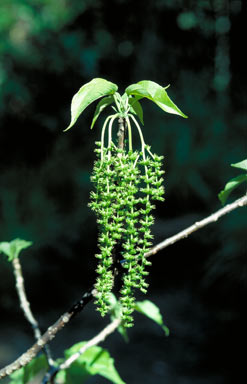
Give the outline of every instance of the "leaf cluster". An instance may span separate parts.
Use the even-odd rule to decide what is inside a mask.
[[[97,105],[95,111],[91,126],[92,129],[101,112],[109,105],[114,104],[117,106],[118,113],[123,116],[130,110],[132,114],[137,114],[143,124],[143,114],[141,105],[139,102],[140,99],[146,98],[153,102],[165,112],[179,115],[187,119],[187,117],[175,104],[170,98],[165,90],[170,86],[163,87],[155,82],[147,80],[140,81],[127,87],[122,97],[117,91],[119,86],[109,81],[101,78],[95,78],[83,85],[73,97],[71,104],[71,120],[69,126],[64,130],[67,131],[74,125],[81,114],[90,104],[99,99],[102,98]]]
[[[232,192],[235,189],[241,184],[244,182],[247,182],[247,159],[246,159],[242,161],[234,164],[231,164],[232,167],[240,169],[245,171],[246,172],[235,177],[228,181],[224,188],[218,195],[219,198],[223,206],[225,204],[229,196]]]

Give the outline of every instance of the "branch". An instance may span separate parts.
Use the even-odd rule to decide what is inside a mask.
[[[80,348],[78,352],[73,355],[60,365],[60,370],[66,369],[70,367],[73,362],[77,359],[87,350],[91,347],[97,345],[105,340],[107,336],[108,336],[112,333],[117,329],[121,322],[121,320],[117,318],[118,319],[115,319],[104,328],[99,334],[94,337],[89,341],[82,347]]]
[[[23,274],[22,273],[22,269],[19,258],[17,257],[12,260],[12,262],[13,268],[16,281],[16,287],[20,303],[20,307],[22,308],[24,315],[29,323],[31,324],[34,334],[36,340],[38,341],[41,337],[41,332],[37,321],[33,315],[33,314],[31,310],[29,301],[27,300],[27,296],[25,291]],[[48,345],[45,345],[44,349],[47,357],[48,363],[51,366],[55,365],[54,364]]]
[[[30,349],[11,364],[0,370],[0,379],[11,374],[18,369],[28,364],[46,344],[54,338],[57,332],[63,328],[71,319],[73,317],[84,308],[87,303],[96,295],[96,290],[93,288],[85,293],[80,301],[76,304],[67,312],[59,318],[57,322],[47,330],[43,336]],[[192,233],[202,228],[211,223],[215,222],[226,214],[240,207],[247,205],[247,196],[243,196],[243,197],[228,205],[202,220],[194,224],[186,229],[154,246],[150,251],[145,254],[146,258],[154,255],[161,250],[178,241],[189,236]],[[85,345],[87,345],[95,339],[100,338],[101,333]],[[107,329],[111,331],[111,323]],[[107,336],[110,332],[106,331]],[[117,327],[116,322],[115,325],[115,330]]]
[[[166,239],[155,246],[149,251],[145,254],[145,257],[149,257],[156,254],[156,253],[169,246],[184,238],[187,238],[189,235],[211,223],[215,222],[220,218],[230,212],[240,207],[247,205],[247,195],[246,195],[232,203],[227,205],[221,209],[202,220],[195,223],[189,227],[182,231],[171,237]]]
[[[118,133],[117,132],[118,140],[118,148],[123,149],[124,149],[124,144],[125,128],[125,123],[123,118],[119,118],[118,122],[119,126]]]
[[[49,327],[45,333],[41,336],[37,342],[16,360],[14,362],[0,370],[0,380],[6,376],[10,375],[15,371],[25,366],[43,349],[46,344],[52,340],[55,336],[75,315],[80,312],[91,299],[95,296],[96,292],[95,293],[94,287],[84,294],[81,300],[72,307],[69,311],[64,313],[53,325]]]
[[[67,369],[87,350],[92,347],[97,345],[102,342],[112,333],[118,328],[121,322],[122,321],[118,318],[116,319],[115,319],[110,323],[97,335],[90,340],[84,345],[74,354],[71,356],[56,368],[55,369],[50,371],[50,374],[46,375],[42,383],[42,384],[46,384],[53,380],[59,371]]]

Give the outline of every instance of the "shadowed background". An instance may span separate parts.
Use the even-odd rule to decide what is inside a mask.
[[[143,100],[144,118],[144,137],[155,153],[164,155],[166,201],[157,205],[155,213],[156,220],[153,231],[156,243],[210,214],[221,207],[217,195],[228,180],[239,173],[229,166],[246,158],[246,64],[243,57],[243,33],[246,20],[246,2],[215,0],[210,1],[174,0],[133,1],[127,0],[56,1],[52,0],[0,0],[0,241],[9,241],[17,237],[33,241],[33,245],[21,255],[28,296],[34,312],[44,328],[54,322],[94,281],[95,253],[97,249],[97,228],[94,215],[87,206],[91,189],[90,176],[94,159],[94,142],[99,139],[102,117],[91,132],[89,128],[94,109],[91,105],[70,131],[63,134],[63,129],[69,124],[71,98],[83,84],[95,77],[101,77],[118,84],[121,94],[129,84],[148,79],[163,85],[171,84],[168,94],[190,119],[166,114],[148,101]],[[154,256],[149,280],[150,292],[146,297],[158,304],[171,333],[170,338],[164,338],[162,331],[147,320],[136,315],[136,327],[129,331],[130,343],[126,345],[117,334],[105,342],[115,360],[121,377],[128,383],[206,384],[235,383],[244,371],[244,357],[241,351],[243,339],[246,335],[244,310],[246,298],[247,256],[245,207]],[[0,256],[0,360],[2,366],[23,352],[32,342],[31,332],[20,311],[15,291],[13,273],[5,258]],[[92,304],[51,343],[57,357],[73,343],[90,338],[106,324],[95,311]],[[231,197],[240,197],[247,188],[242,185]],[[104,383],[108,381],[98,377],[90,382]]]

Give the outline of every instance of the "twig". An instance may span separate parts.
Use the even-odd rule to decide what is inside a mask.
[[[93,289],[84,294],[82,299],[67,312],[59,318],[59,319],[53,326],[49,327],[43,336],[25,353],[16,360],[16,361],[0,370],[0,379],[13,373],[13,372],[29,363],[45,345],[53,339],[58,331],[62,329],[65,324],[68,323],[75,314],[81,311],[84,307],[96,294],[95,290]],[[194,224],[186,229],[154,246],[150,251],[145,254],[146,258],[155,254],[161,250],[178,241],[189,236],[192,233],[202,228],[211,223],[215,222],[224,215],[240,207],[247,205],[247,196],[243,196],[243,197],[228,205],[202,220]],[[107,330],[105,338],[111,332],[107,333]],[[117,328],[116,323],[114,323],[115,329]],[[100,333],[95,339],[99,338]],[[109,329],[112,329],[109,324]],[[91,342],[90,340],[86,345]]]
[[[118,318],[116,319],[115,319],[110,323],[97,335],[90,340],[84,345],[74,354],[71,356],[56,368],[55,369],[50,371],[50,375],[45,378],[42,382],[42,384],[46,384],[53,380],[59,371],[67,369],[87,350],[93,346],[95,346],[102,342],[112,333],[117,329],[121,322],[122,321]]]
[[[24,285],[24,280],[22,272],[22,268],[18,257],[17,257],[12,260],[12,262],[13,268],[16,281],[16,287],[18,295],[20,302],[20,307],[22,308],[24,315],[29,323],[31,324],[34,334],[36,340],[38,341],[41,337],[41,332],[38,323],[33,314],[31,310],[29,300],[28,302],[27,297]],[[48,345],[45,345],[44,348],[45,354],[46,354],[49,366],[51,367],[55,364],[51,356],[51,353]]]
[[[105,340],[107,336],[108,336],[112,333],[117,329],[121,322],[122,321],[119,318],[115,319],[104,328],[99,334],[94,337],[83,346],[80,348],[78,352],[74,354],[63,363],[60,366],[60,370],[66,369],[70,367],[73,362],[77,359],[87,350],[91,347],[97,345]]]
[[[117,135],[118,137],[118,148],[120,149],[124,149],[124,145],[125,131],[125,123],[124,119],[120,117],[118,121],[118,127],[119,127]]]
[[[81,300],[72,307],[69,311],[65,313],[51,326],[47,330],[31,348],[30,348],[16,360],[12,363],[0,370],[0,379],[11,374],[15,371],[27,365],[41,350],[47,343],[51,341],[60,330],[78,313],[82,310],[85,306],[96,294],[94,288],[84,294]]]
[[[217,221],[218,219],[237,208],[247,205],[247,194],[241,198],[226,206],[202,220],[195,223],[189,227],[173,236],[166,239],[155,246],[149,251],[145,254],[145,257],[149,257],[156,254],[156,253],[169,246],[184,238],[186,238],[192,233],[204,227],[209,224]]]

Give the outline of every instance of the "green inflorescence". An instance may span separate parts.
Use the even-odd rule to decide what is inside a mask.
[[[138,119],[144,126],[142,105],[139,101],[145,98],[151,101],[164,111],[187,118],[185,114],[173,103],[166,91],[169,86],[164,87],[150,80],[143,80],[128,86],[122,96],[117,91],[119,86],[103,78],[95,78],[83,85],[73,97],[71,104],[71,121],[65,131],[69,130],[76,122],[83,111],[96,100],[100,99],[96,107],[91,125],[92,129],[102,111],[110,105],[115,112],[106,118],[101,131],[101,141],[96,149],[97,158],[95,162],[91,180],[96,188],[91,194],[91,201],[89,205],[96,214],[100,230],[98,241],[99,252],[96,256],[99,260],[97,268],[98,277],[95,285],[98,309],[104,316],[111,307],[110,300],[116,276],[121,271],[122,278],[120,292],[120,305],[122,313],[123,325],[127,327],[133,324],[132,314],[135,303],[134,290],[138,288],[145,293],[148,286],[145,278],[148,273],[146,268],[150,263],[145,256],[151,246],[152,235],[150,229],[154,219],[151,212],[155,208],[153,201],[163,200],[162,158],[152,153],[150,147],[146,145]],[[136,128],[140,139],[141,149],[133,151],[132,142],[132,130],[131,123]],[[118,142],[117,146],[113,143],[113,123],[118,118]],[[108,142],[105,146],[105,136],[108,136]]]
[[[99,252],[96,256],[99,260],[97,270],[98,276],[95,286],[97,293],[96,303],[101,314],[105,315],[109,309],[109,295],[113,288],[114,282],[114,266],[116,256],[123,267],[122,282],[120,293],[120,300],[122,307],[122,318],[124,326],[129,327],[133,325],[132,314],[135,302],[134,291],[137,288],[146,293],[148,285],[144,278],[149,274],[145,268],[151,264],[144,255],[151,247],[152,236],[150,228],[154,221],[151,211],[155,208],[152,201],[163,200],[164,189],[162,185],[163,178],[162,161],[163,157],[152,154],[149,146],[143,145],[142,150],[138,151],[119,149],[111,140],[106,148],[101,142],[97,143],[96,153],[97,157],[95,162],[91,179],[95,187],[95,191],[91,193],[90,207],[96,214],[100,230],[98,241]],[[119,251],[119,255],[115,255],[116,246]]]

